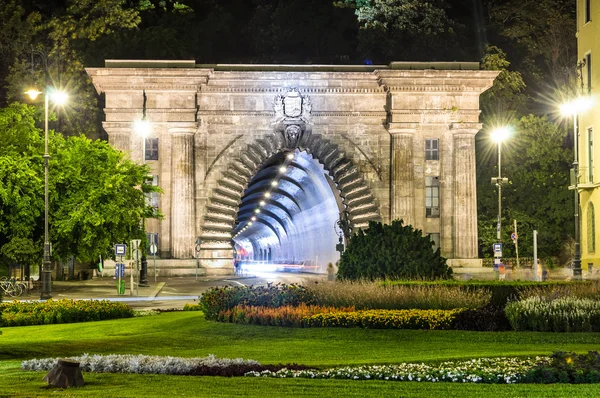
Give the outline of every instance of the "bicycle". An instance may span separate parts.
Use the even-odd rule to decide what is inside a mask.
[[[3,295],[7,295],[13,297],[17,297],[23,295],[23,288],[22,284],[17,282],[13,277],[12,279],[2,280],[0,283],[0,288],[3,292]]]

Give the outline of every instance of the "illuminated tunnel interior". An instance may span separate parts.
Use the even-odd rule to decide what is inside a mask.
[[[335,263],[339,258],[339,253],[334,250],[338,240],[334,226],[343,207],[337,188],[322,165],[306,152],[297,150],[278,153],[265,162],[250,182],[241,201],[233,234],[234,245],[238,261],[259,264],[290,264],[293,270],[295,265],[304,264],[303,270],[325,273],[328,262]],[[289,268],[282,265],[280,269]]]

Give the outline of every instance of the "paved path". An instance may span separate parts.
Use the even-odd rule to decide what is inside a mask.
[[[155,283],[152,277],[148,287],[141,287],[130,290],[130,282],[127,276],[125,294],[120,296],[117,292],[117,280],[110,277],[95,277],[91,280],[81,281],[53,281],[51,294],[53,299],[102,299],[123,302],[137,309],[163,309],[182,308],[187,303],[197,303],[200,295],[210,287],[229,285],[264,285],[268,283],[306,283],[326,279],[325,275],[295,274],[275,272],[253,275],[228,276],[216,277],[198,277],[197,280],[194,276],[178,277],[159,277]],[[31,296],[23,297],[23,300],[39,300],[33,292]]]

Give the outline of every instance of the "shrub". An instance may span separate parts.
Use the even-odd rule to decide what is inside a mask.
[[[516,330],[548,331],[561,332],[583,332],[600,331],[600,301],[594,300],[569,297],[547,300],[541,297],[531,297],[526,299],[509,303],[505,309],[506,315],[512,327]]]
[[[0,304],[1,326],[16,326],[82,322],[134,317],[134,310],[125,304],[116,302],[92,300],[50,300],[43,302],[20,302],[16,301]]]
[[[303,303],[309,305],[314,304],[314,299],[304,286],[293,284],[269,284],[266,286],[241,286],[229,287],[231,286],[209,288],[202,296],[199,301],[200,308],[204,313],[207,320],[216,320],[220,312],[226,310],[230,309],[238,305],[270,307],[275,308],[283,306],[297,306]]]
[[[457,308],[481,308],[490,302],[491,294],[487,289],[466,290],[463,286],[457,285],[433,284],[420,284],[390,285],[366,281],[341,281],[310,284],[307,288],[320,306],[345,307],[353,306],[359,309],[442,309],[447,310]]]
[[[238,305],[232,309],[220,311],[218,321],[245,324],[252,324],[266,326],[302,327],[304,318],[320,313],[333,313],[354,311],[354,307],[346,308],[338,308],[315,306],[308,306],[304,304],[297,306],[286,306],[275,308]]]
[[[510,330],[511,327],[503,309],[490,304],[483,307],[474,309],[467,309],[457,314],[454,320],[452,328],[458,330],[485,331],[499,331]]]
[[[542,361],[535,367],[526,372],[521,381],[528,383],[570,383],[574,384],[591,383],[600,383],[600,354],[594,351],[579,355],[575,353],[559,352],[554,353],[549,359]]]
[[[451,310],[369,310],[350,312],[325,313],[317,314],[304,318],[303,322],[306,327],[359,327],[377,329],[428,329],[447,330],[452,328],[452,324],[456,315],[460,313],[463,309],[455,309]]]
[[[403,226],[402,220],[394,220],[391,225],[384,225],[379,222],[370,221],[367,231],[360,230],[350,238],[345,252],[341,256],[338,273],[338,278],[342,279],[353,280],[367,279],[371,280],[380,279],[427,279],[450,278],[453,271],[446,265],[446,259],[441,256],[439,249],[435,251],[431,248],[433,244],[428,236],[423,236],[422,231],[413,229],[411,225]]]
[[[192,304],[186,303],[183,308],[183,311],[202,311],[200,304]]]

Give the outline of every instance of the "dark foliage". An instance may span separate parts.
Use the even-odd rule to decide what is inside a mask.
[[[433,243],[428,236],[423,236],[422,231],[414,228],[410,225],[403,226],[403,220],[393,220],[391,226],[371,221],[366,231],[359,230],[357,234],[350,238],[347,249],[341,256],[338,275],[340,279],[356,280],[363,279],[373,280],[378,279],[446,279],[451,277],[453,271],[446,265],[446,259],[441,256],[439,248],[435,252],[432,248]]]
[[[314,297],[305,287],[294,284],[289,285],[283,284],[269,284],[266,286],[233,286],[215,287],[207,290],[200,298],[199,305],[207,320],[217,320],[218,316],[221,311],[228,310],[238,305],[270,307],[275,308],[288,305],[291,306],[297,306],[302,303],[309,305],[314,303]]]
[[[463,311],[456,315],[451,329],[460,330],[483,331],[499,331],[512,330],[509,323],[502,308],[497,307],[493,305],[488,305],[478,309],[471,309]]]
[[[577,384],[600,383],[600,354],[596,351],[591,351],[586,354],[580,354],[565,352],[556,352],[551,356],[549,361],[540,363],[537,367],[527,372],[521,381],[527,383],[541,383],[545,384],[556,383],[566,383]]]
[[[230,365],[225,367],[213,366],[199,366],[191,370],[191,372],[187,375],[196,376],[212,376],[235,377],[243,376],[249,372],[258,372],[267,371],[276,372],[282,369],[286,368],[290,370],[301,370],[314,369],[307,366],[293,363],[293,364],[262,365],[252,365],[246,364]]]

